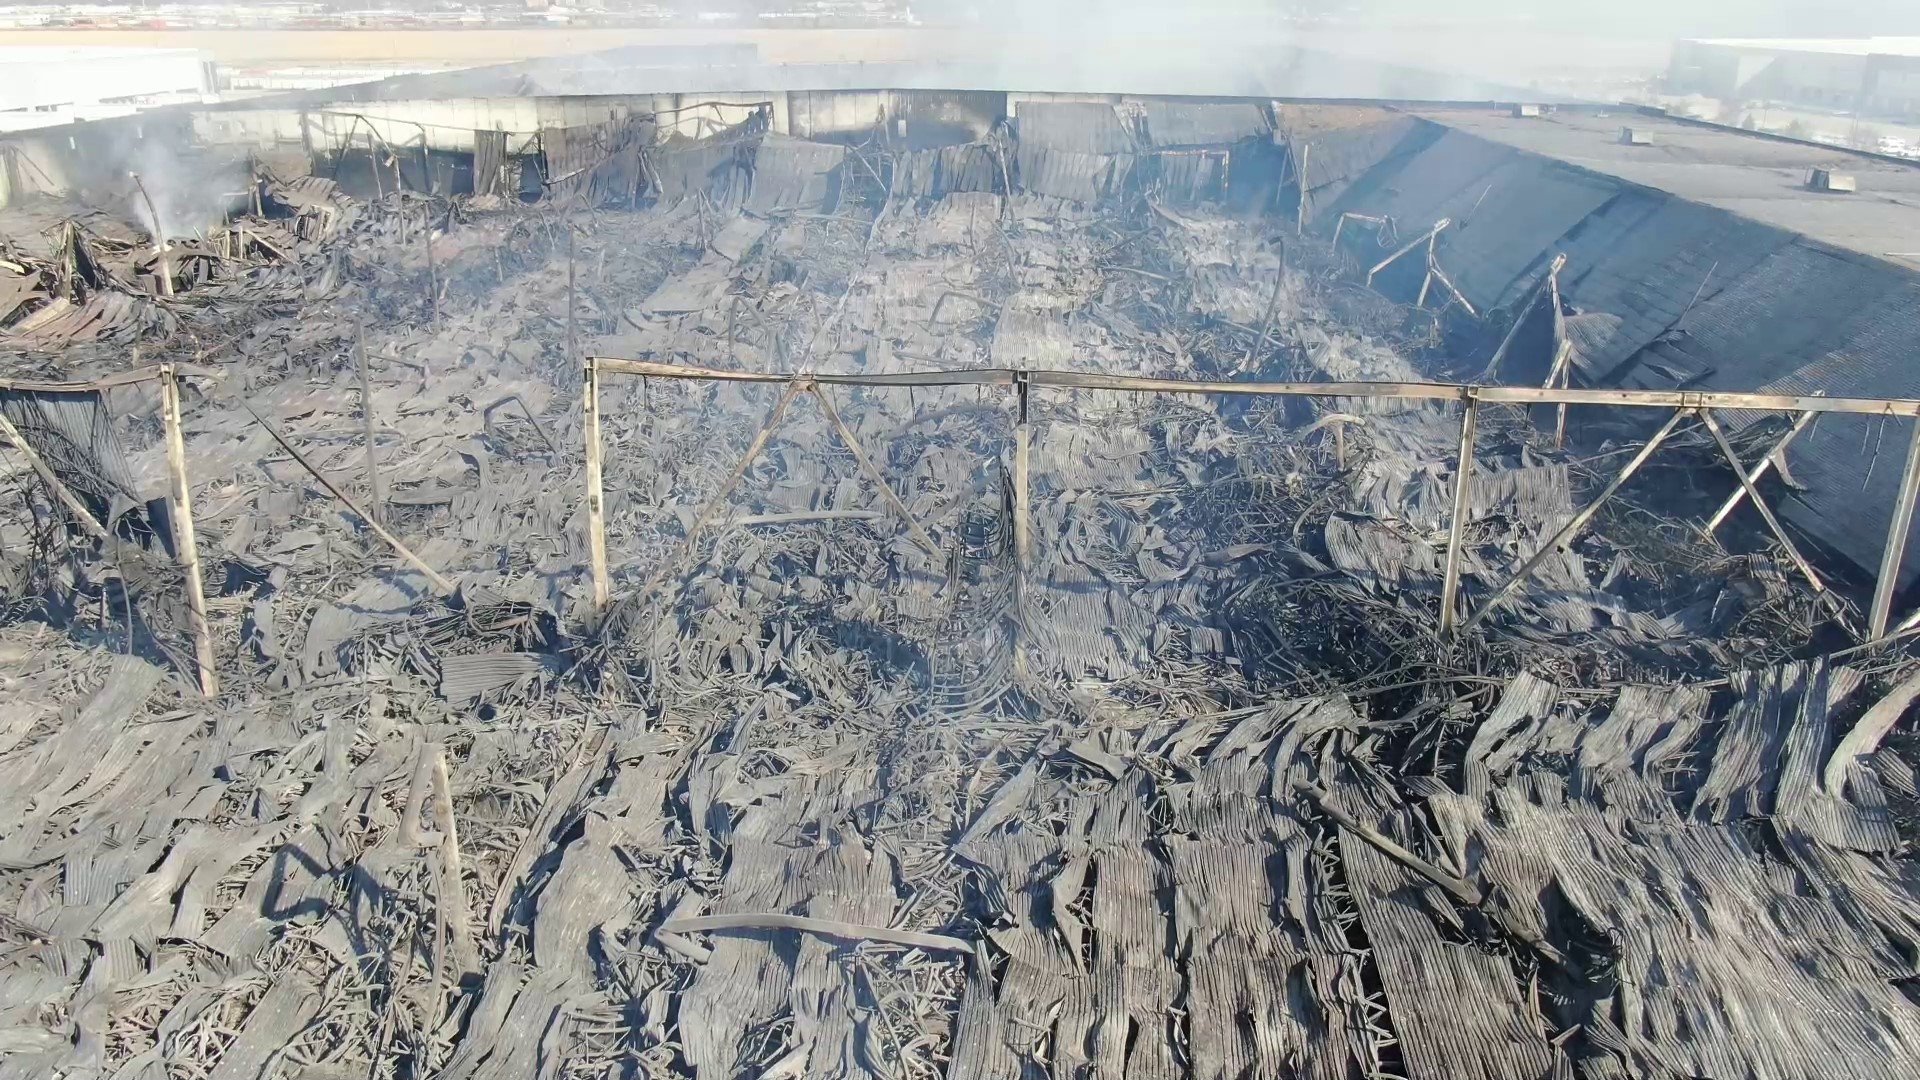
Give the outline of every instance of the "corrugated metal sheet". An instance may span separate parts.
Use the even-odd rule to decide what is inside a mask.
[[[1173,152],[1154,155],[1153,189],[1168,200],[1178,203],[1192,203],[1219,199],[1224,192],[1230,159],[1227,151],[1213,152]]]
[[[1782,506],[1782,516],[1863,567],[1876,567],[1881,555],[1911,430],[1909,423],[1859,416],[1828,416],[1811,426],[1787,451],[1793,476],[1809,490],[1792,495]],[[1868,302],[1853,308],[1838,331],[1830,324],[1821,343],[1830,346],[1817,357],[1758,389],[1789,393],[1864,394],[1901,397],[1920,396],[1920,369],[1914,362],[1920,346],[1920,289],[1908,280],[1877,292]],[[1920,572],[1920,534],[1911,536],[1899,576],[1903,585],[1911,584]],[[1721,372],[1714,385],[1724,385],[1740,372],[1736,368]],[[1813,321],[1803,308],[1790,317]]]
[[[1272,130],[1266,116],[1254,103],[1191,103],[1150,102],[1143,106],[1148,141],[1153,146],[1162,148],[1227,146],[1247,138],[1267,138]]]
[[[507,160],[506,149],[506,132],[475,129],[474,135],[473,180],[474,194],[480,196],[502,194],[506,189],[505,169]]]
[[[1719,368],[1706,384],[1715,388],[1751,390],[1787,376],[1824,355],[1854,334],[1853,323],[1890,293],[1915,300],[1911,284],[1897,271],[1796,243],[1783,246],[1712,299],[1697,304],[1678,325],[1669,347],[1698,357]],[[1868,391],[1876,396],[1896,393],[1883,384]]]
[[[569,127],[552,127],[541,130],[541,141],[546,160],[549,197],[577,200],[590,205],[630,203],[641,187],[638,159],[641,149],[651,143],[654,129],[651,119],[632,119]]]
[[[1139,149],[1133,133],[1122,121],[1114,106],[1094,103],[1029,103],[1021,106],[1014,124],[1018,138],[1023,147],[1038,147],[1087,155],[1131,154]]]
[[[1106,155],[1074,152],[1030,145],[1023,142],[1016,152],[1020,186],[1030,192],[1083,202],[1094,202],[1116,192],[1130,174],[1136,161],[1132,155]]]
[[[646,165],[662,201],[673,202],[703,191],[721,205],[737,205],[745,196],[752,153],[759,144],[764,121],[752,119],[719,131],[708,138],[697,140],[676,136],[646,150]]]
[[[994,364],[1008,367],[1067,368],[1072,366],[1073,352],[1072,338],[1063,320],[1056,314],[1023,308],[1010,303],[997,322],[991,349]]]
[[[1000,164],[990,145],[970,144],[936,148],[900,154],[897,159],[894,184],[896,193],[922,198],[938,198],[954,192],[995,191],[1001,187]]]
[[[763,140],[754,157],[751,185],[747,205],[751,209],[764,212],[779,209],[819,209],[825,204],[831,189],[830,176],[845,160],[846,148],[840,144],[820,143],[769,134]]]
[[[1571,323],[1583,382],[1641,387],[1703,386],[1717,389],[1862,396],[1920,396],[1920,367],[1912,363],[1920,332],[1920,277],[1898,266],[1796,239],[1794,234],[1717,208],[1638,187],[1458,130],[1446,130],[1404,157],[1390,157],[1352,186],[1325,215],[1344,210],[1396,218],[1403,238],[1445,216],[1456,220],[1439,247],[1441,261],[1473,302],[1490,307],[1522,298],[1556,251],[1568,254],[1561,293],[1581,314]],[[1781,500],[1781,515],[1824,545],[1865,567],[1878,566],[1906,442],[1905,427],[1862,417],[1831,416],[1806,431],[1788,452],[1794,476],[1809,489]],[[1334,182],[1342,170],[1337,152],[1309,159],[1309,182]],[[1902,584],[1920,576],[1920,536],[1906,552]],[[1350,147],[1379,151],[1385,131],[1346,137]],[[1410,132],[1399,145],[1417,145],[1429,136]]]
[[[544,670],[541,656],[529,653],[494,653],[488,654],[447,656],[440,659],[441,676],[440,693],[442,698],[451,702],[467,701],[536,677]]]
[[[47,394],[0,390],[0,411],[45,461],[64,484],[89,501],[96,516],[103,521],[115,496],[138,503],[138,487],[101,394],[96,392]]]

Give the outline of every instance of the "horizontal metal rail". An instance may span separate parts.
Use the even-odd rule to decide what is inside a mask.
[[[1920,417],[1920,398],[1854,398],[1720,391],[1677,391],[1501,386],[1422,382],[1281,382],[1166,379],[1081,372],[995,368],[877,374],[769,373],[722,370],[651,361],[595,357],[600,372],[680,379],[783,384],[800,374],[820,384],[881,387],[1013,385],[1024,379],[1029,386],[1178,394],[1337,397],[1526,404],[1562,404],[1674,409],[1723,409]]]
[[[798,377],[813,383],[874,387],[1009,386],[1017,388],[1024,420],[1029,387],[1171,394],[1285,396],[1451,401],[1463,404],[1461,453],[1455,485],[1455,505],[1449,525],[1448,560],[1439,627],[1443,639],[1453,631],[1463,540],[1461,535],[1476,408],[1480,404],[1585,405],[1676,410],[1663,428],[1606,491],[1529,561],[1464,623],[1471,628],[1520,587],[1544,555],[1570,541],[1602,503],[1688,414],[1710,417],[1712,408],[1795,413],[1796,433],[1817,413],[1920,417],[1920,399],[1847,398],[1716,391],[1664,391],[1554,387],[1521,387],[1423,382],[1275,382],[1166,379],[1081,372],[996,368],[875,374],[767,373],[723,370],[654,361],[597,357],[589,359],[589,378],[598,372],[693,380],[788,384]],[[1868,633],[1873,640],[1883,637],[1920,483],[1920,437],[1918,433],[1895,510],[1871,611]],[[1729,451],[1728,458],[1742,482],[1743,494],[1759,508],[1775,536],[1818,591],[1821,582],[1787,538],[1771,509],[1760,502],[1741,462]],[[1024,513],[1019,513],[1015,532],[1024,532]],[[1716,525],[1732,507],[1731,501],[1715,518]]]
[[[185,363],[177,363],[170,365],[161,364],[137,368],[92,380],[72,381],[53,381],[0,379],[0,391],[39,393],[86,393],[160,380],[169,368],[174,375],[218,379],[222,374],[218,369]]]

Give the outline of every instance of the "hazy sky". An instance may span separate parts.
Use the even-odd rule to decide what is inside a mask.
[[[1146,92],[1457,98],[1499,97],[1503,88],[1529,87],[1550,94],[1611,99],[1616,89],[1664,72],[1676,37],[1920,36],[1920,0],[1611,0],[1603,4],[1519,6],[1511,0],[1298,0],[922,0],[930,14],[938,4],[975,13],[978,28],[994,41],[982,58],[1004,67],[1006,85],[1112,91],[1124,87]],[[1412,82],[1393,71],[1431,72],[1440,78]]]
[[[1606,3],[1520,5],[1511,0],[1453,0],[1441,6],[1424,0],[1037,0],[925,0],[928,7],[970,8],[987,16],[1024,24],[1047,23],[1088,26],[1090,20],[1128,26],[1192,27],[1213,21],[1252,25],[1275,21],[1289,12],[1312,13],[1340,22],[1408,21],[1422,23],[1473,23],[1496,27],[1598,28],[1614,34],[1645,37],[1790,35],[1804,37],[1920,35],[1920,0],[1610,0]]]

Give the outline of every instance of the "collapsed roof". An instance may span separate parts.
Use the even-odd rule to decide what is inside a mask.
[[[1557,539],[1646,440],[1640,426],[1579,415],[1563,448],[1552,416],[1482,405],[1462,487],[1456,403],[932,385],[848,387],[806,377],[1042,369],[1186,379],[1414,383],[1479,364],[1501,335],[1453,298],[1416,308],[1361,284],[1370,263],[1309,234],[1280,196],[1294,161],[1262,109],[1182,104],[1104,114],[1037,106],[987,139],[929,147],[802,141],[751,121],[689,138],[623,121],[549,159],[541,201],[392,192],[357,200],[322,178],[270,184],[221,231],[150,260],[76,228],[11,260],[15,372],[0,409],[81,508],[22,465],[5,545],[10,624],[0,631],[0,1075],[522,1075],[773,1076],[1909,1076],[1920,1053],[1920,1013],[1908,996],[1920,927],[1911,871],[1914,665],[1897,646],[1860,647],[1847,574],[1817,586],[1752,506],[1703,537],[1696,527],[1737,484],[1711,428],[1690,417],[1567,545]],[[166,402],[149,381],[74,394],[26,384],[125,371],[125,348],[190,367],[182,427],[219,695],[201,700],[167,486]],[[775,384],[599,374],[594,396],[611,603],[593,597],[584,357],[787,376]],[[1450,549],[1459,553],[1457,611],[1485,617],[1453,639],[1438,638]],[[1750,461],[1788,425],[1756,419],[1734,433]]]

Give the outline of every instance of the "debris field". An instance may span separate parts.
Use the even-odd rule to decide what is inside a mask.
[[[71,217],[0,246],[1,412],[100,526],[90,532],[11,443],[0,454],[0,1078],[800,1078],[1908,1078],[1920,1067],[1920,883],[1912,857],[1919,670],[1899,644],[1862,647],[1844,573],[1813,587],[1750,507],[1704,537],[1697,524],[1738,484],[1711,431],[1691,420],[1516,591],[1500,587],[1606,486],[1647,435],[1646,419],[1594,409],[1557,445],[1553,416],[1490,405],[1473,443],[1458,613],[1488,611],[1453,638],[1437,635],[1462,424],[1457,404],[966,384],[966,373],[1001,368],[1214,380],[1421,382],[1477,369],[1514,315],[1399,302],[1361,284],[1367,264],[1263,204],[1234,205],[1233,180],[1086,167],[1079,201],[1010,184],[1092,155],[995,141],[914,153],[795,140],[745,125],[703,138],[624,142],[570,191],[535,203],[390,191],[361,201],[322,177],[257,181],[261,203],[163,256]],[[168,482],[163,393],[151,380],[70,393],[26,384],[97,381],[159,362],[176,365],[216,693],[203,697]],[[600,372],[597,409],[609,603],[593,596],[584,369],[590,356],[782,376],[768,383]],[[1756,415],[1732,434],[1749,454],[1784,428]],[[849,386],[818,375],[934,376]]]

